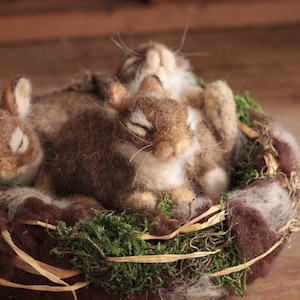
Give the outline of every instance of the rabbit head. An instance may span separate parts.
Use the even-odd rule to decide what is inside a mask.
[[[42,150],[37,137],[30,124],[27,120],[27,117],[30,111],[31,99],[31,84],[25,77],[18,77],[4,90],[0,104],[0,134],[1,138],[0,149],[0,184],[25,184],[30,183],[37,172],[43,156]]]
[[[157,76],[148,76],[142,82],[138,91],[135,95],[131,96],[127,93],[123,86],[115,83],[113,87],[114,92],[109,101],[114,108],[118,111],[118,121],[116,124],[116,131],[119,138],[119,145],[122,153],[130,159],[134,155],[143,156],[146,154],[153,158],[161,160],[168,160],[177,159],[189,152],[193,147],[194,139],[192,132],[189,128],[189,112],[187,108],[179,103],[167,97],[167,94],[160,81]]]
[[[121,83],[125,84],[132,92],[137,92],[142,81],[146,77],[150,75],[155,75],[159,77],[163,86],[166,90],[171,98],[180,101],[183,94],[188,87],[197,85],[196,80],[191,70],[189,61],[177,51],[173,51],[163,44],[155,42],[149,42],[147,43],[138,45],[136,49],[130,51],[126,51],[128,54],[123,59],[115,75]]]

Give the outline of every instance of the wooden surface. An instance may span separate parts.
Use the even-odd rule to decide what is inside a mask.
[[[101,8],[94,0],[86,1],[73,1],[72,10],[68,1],[56,1],[50,2],[30,0],[26,2],[22,1],[0,1],[0,90],[17,74],[27,75],[32,80],[35,94],[43,93],[69,83],[73,79],[79,78],[84,70],[99,71],[105,75],[110,76],[116,68],[122,52],[111,41],[110,36],[120,32],[125,43],[130,47],[149,40],[164,42],[175,49],[179,47],[185,24],[181,21],[187,16],[191,16],[192,24],[186,38],[182,51],[190,57],[195,73],[206,80],[225,79],[237,94],[248,90],[266,111],[293,133],[300,143],[300,12],[295,9],[300,1],[274,1],[274,7],[281,8],[282,16],[273,10],[266,14],[271,1],[262,1],[261,9],[266,15],[264,23],[261,14],[248,16],[246,20],[240,17],[246,15],[244,8],[251,8],[250,13],[258,12],[261,7],[255,7],[251,1],[243,1],[243,5],[235,1],[213,1],[209,6],[205,0],[202,8],[212,16],[219,16],[221,12],[227,13],[221,21],[195,21],[197,16],[184,11],[178,23],[172,17],[170,22],[162,19],[162,24],[149,24],[151,10],[155,20],[161,15],[161,6],[147,6],[137,1],[129,1],[136,4],[131,10],[139,13],[138,21],[142,22],[144,15],[145,23],[139,24],[133,21],[129,6],[124,5],[118,9],[101,1]],[[268,276],[249,285],[244,299],[250,300],[277,299],[300,299],[300,233],[292,235],[291,239],[274,264]],[[74,25],[77,19],[74,14],[83,14],[87,17],[95,18],[100,15],[111,14],[113,19],[107,17],[104,21],[112,27],[97,30]],[[173,6],[171,12],[180,16],[180,6]],[[197,8],[198,14],[202,10],[195,5],[195,1],[186,1]],[[234,15],[229,14],[229,6],[233,9]],[[74,13],[67,18],[69,9]],[[290,16],[286,11],[290,3]],[[93,26],[99,26],[99,19]],[[117,20],[117,25],[110,25]],[[233,17],[239,19],[232,22]],[[211,5],[216,5],[215,11]]]
[[[144,33],[149,32],[181,30],[186,26],[192,29],[217,28],[228,28],[246,26],[267,26],[279,24],[290,24],[300,21],[300,0],[211,0],[204,0],[172,1],[157,5],[147,5],[141,0],[128,0],[124,1],[110,0],[69,0],[61,1],[57,0],[47,1],[31,0],[3,1],[0,13],[0,25],[1,31],[7,33],[0,36],[0,42],[36,41],[66,37],[93,37],[105,34],[114,34],[118,32]]]

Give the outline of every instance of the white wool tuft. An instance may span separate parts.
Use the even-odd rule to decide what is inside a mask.
[[[207,276],[203,276],[198,282],[193,285],[188,286],[190,285],[184,284],[173,288],[175,289],[171,291],[163,290],[161,292],[162,299],[167,300],[214,300],[221,299],[228,296],[228,291],[224,288],[219,288],[214,284],[212,279]]]
[[[279,183],[274,181],[274,182],[266,184],[262,186],[254,186],[250,188],[243,190],[236,191],[231,193],[228,198],[230,202],[230,200],[238,200],[242,202],[250,207],[257,209],[261,214],[270,228],[275,231],[276,231],[285,225],[289,221],[293,214],[292,203],[290,199],[289,195],[287,191],[281,187]]]
[[[185,66],[179,67],[173,73],[159,72],[159,74],[157,74],[161,81],[164,88],[171,93],[170,96],[171,98],[180,102],[182,96],[187,89],[191,86],[196,86],[196,81],[193,74],[188,70],[187,65],[183,65]]]
[[[300,147],[295,138],[290,132],[282,128],[278,123],[274,122],[271,123],[271,128],[272,136],[285,143],[287,143],[290,147],[296,160],[299,164],[300,166]]]
[[[23,153],[27,150],[29,143],[29,141],[27,135],[19,128],[21,127],[16,127],[11,136],[9,143],[10,148],[13,153],[20,152],[18,153]]]
[[[42,201],[47,205],[54,205],[62,209],[70,205],[70,202],[64,200],[60,201],[52,197],[44,192],[39,191],[38,189],[27,187],[15,187],[1,193],[0,205],[3,201],[7,202],[8,210],[8,216],[9,220],[13,219],[15,214],[18,210],[21,205],[29,198],[36,198]]]
[[[166,160],[158,159],[149,152],[141,151],[131,144],[125,143],[118,146],[117,151],[125,158],[132,162],[135,167],[137,176],[136,176],[135,180],[143,184],[148,188],[156,191],[160,191],[166,189],[171,189],[179,187],[185,184],[185,165],[191,157],[201,149],[196,139],[193,142],[191,147],[182,155],[174,160]]]
[[[190,129],[190,130],[195,131],[197,129],[197,125],[203,120],[202,114],[200,110],[193,108],[190,106],[187,107],[188,113],[188,118],[187,122]]]
[[[216,168],[205,173],[203,177],[203,188],[205,193],[208,194],[219,194],[226,191],[227,187],[228,187],[229,181],[228,175],[225,171],[225,170],[219,167],[216,167]]]

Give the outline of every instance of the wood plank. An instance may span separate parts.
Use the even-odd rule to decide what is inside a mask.
[[[111,11],[125,6],[129,6],[133,4],[142,4],[143,0],[108,0],[63,0],[65,1],[57,0],[46,1],[34,0],[16,0],[14,1],[0,0],[0,16],[8,15],[37,14],[41,14],[53,12],[87,11],[102,10]]]
[[[273,1],[260,1],[258,6],[258,1],[245,1],[241,2],[221,1],[204,2],[190,1],[182,1],[175,5],[169,4],[153,5],[145,7],[143,4],[137,5],[130,5],[111,10],[75,11],[59,12],[61,11],[40,14],[10,15],[3,15],[0,20],[0,43],[4,43],[41,40],[78,37],[88,37],[111,34],[122,32],[140,33],[152,31],[153,32],[160,32],[166,30],[183,30],[187,25],[191,28],[213,28],[236,27],[258,25],[262,26],[276,24],[288,24],[300,21],[300,2],[297,0],[275,0]]]

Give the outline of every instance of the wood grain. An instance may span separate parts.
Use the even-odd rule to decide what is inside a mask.
[[[12,42],[35,41],[68,37],[91,37],[100,35],[127,32],[141,33],[148,32],[160,32],[168,30],[182,30],[186,25],[190,28],[215,28],[255,26],[262,26],[278,24],[291,24],[300,20],[300,2],[296,0],[275,0],[271,1],[265,0],[260,1],[256,0],[239,2],[233,1],[180,1],[175,4],[146,5],[141,3],[132,4],[131,0],[128,5],[121,4],[108,5],[109,2],[100,1],[98,7],[93,0],[89,7],[76,0],[75,10],[67,6],[58,5],[56,0],[53,6],[58,10],[46,10],[47,5],[43,4],[41,8],[43,13],[39,13],[35,10],[25,9],[26,13],[10,14],[3,14],[0,19],[0,43]]]

